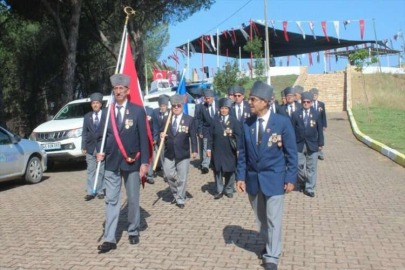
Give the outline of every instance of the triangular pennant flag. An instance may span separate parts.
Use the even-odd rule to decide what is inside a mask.
[[[335,21],[333,22],[334,24],[335,30],[337,35],[338,41],[339,44],[340,42],[339,27],[339,21]]]
[[[317,52],[317,63],[320,63],[320,54],[321,53]]]
[[[289,38],[287,32],[287,21],[283,21],[284,36],[286,41],[289,42]]]
[[[234,29],[235,28],[231,28],[232,33],[233,35],[232,36],[234,40],[235,44],[237,42],[236,35]]]
[[[275,29],[275,21],[273,20],[269,21],[271,22],[273,31],[275,37],[278,37],[276,32]]]
[[[229,31],[225,31],[228,33],[231,40],[233,47],[235,45],[234,38],[233,38],[231,33]]]
[[[365,25],[364,19],[360,19],[362,20],[359,20],[360,25],[361,39],[362,40],[363,40]]]
[[[248,40],[249,40],[249,36],[247,32],[242,28],[244,27],[240,27],[241,32],[245,39]]]
[[[396,35],[393,36],[394,40],[397,41],[398,37],[397,33]]]
[[[210,35],[210,39],[212,47],[213,47],[214,51],[217,51],[215,44],[214,39],[212,35]]]
[[[300,21],[296,21],[297,27],[298,27],[300,31],[303,36],[304,41],[306,37],[305,35],[305,32],[303,30],[301,26],[301,22]]]
[[[324,32],[325,37],[328,42],[330,42],[329,38],[328,37],[327,32],[326,21],[322,21],[321,23],[323,32]]]
[[[345,20],[344,19],[343,24],[346,31],[346,26],[352,22],[349,20]]]
[[[203,40],[204,45],[208,48],[211,53],[213,50],[209,43],[204,39]]]
[[[309,26],[313,35],[313,36],[316,41],[316,36],[314,30],[314,23],[311,21],[309,21]]]
[[[309,55],[309,65],[312,66],[313,64],[312,58],[312,54],[310,52]]]
[[[196,53],[195,47],[194,47],[192,43],[189,43],[191,49],[194,54]]]

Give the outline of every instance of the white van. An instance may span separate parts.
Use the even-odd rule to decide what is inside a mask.
[[[40,125],[36,128],[34,130],[28,139],[38,142],[46,152],[49,161],[79,159],[84,159],[85,157],[81,150],[82,131],[84,115],[92,110],[91,105],[90,98],[84,98],[86,99],[81,99],[70,102],[59,111],[53,119]],[[103,108],[105,108],[110,96],[103,96]]]

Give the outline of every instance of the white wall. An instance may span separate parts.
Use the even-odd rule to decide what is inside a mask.
[[[385,67],[381,67],[382,74],[383,73],[400,74],[405,74],[405,69],[403,68]],[[366,74],[378,73],[379,71],[379,67],[375,66],[370,66],[366,68],[364,68],[363,73]]]

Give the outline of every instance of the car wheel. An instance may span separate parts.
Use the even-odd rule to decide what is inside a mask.
[[[40,182],[42,178],[43,174],[42,166],[41,165],[41,161],[36,157],[31,157],[27,165],[27,167],[25,175],[25,181],[28,183],[34,184]]]

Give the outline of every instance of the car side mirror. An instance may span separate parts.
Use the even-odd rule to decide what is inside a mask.
[[[49,115],[47,118],[47,121],[49,121],[53,120],[54,116],[53,115]]]
[[[12,139],[12,143],[15,144],[16,144],[21,141],[21,137],[19,135],[15,135]]]

